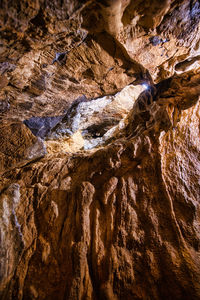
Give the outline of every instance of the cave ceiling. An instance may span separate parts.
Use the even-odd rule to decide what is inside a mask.
[[[1,31],[0,64],[0,118],[22,121],[31,129],[33,133],[43,138],[61,136],[49,134],[51,130],[64,120],[61,131],[69,137],[78,130],[83,137],[89,133],[91,146],[84,146],[84,141],[79,141],[79,148],[93,147],[99,140],[93,141],[94,131],[97,131],[96,137],[101,136],[124,118],[124,108],[127,112],[127,107],[117,107],[116,103],[112,103],[113,109],[102,109],[96,100],[96,110],[92,113],[84,112],[90,119],[88,126],[72,129],[73,125],[68,124],[73,121],[71,115],[81,115],[79,102],[90,102],[101,97],[112,96],[121,91],[124,87],[132,85],[148,86],[159,82],[170,77],[192,70],[196,72],[199,68],[200,55],[199,32],[199,18],[200,8],[199,1],[136,1],[115,1],[2,1],[0,12]],[[91,127],[93,122],[97,125],[96,130]],[[138,93],[137,88],[135,93],[136,97]],[[102,127],[106,128],[103,133]],[[98,117],[93,116],[98,113]]]
[[[0,0],[0,225],[1,231],[0,299],[5,300],[53,299],[74,300],[84,299],[97,300],[170,300],[200,300],[200,183],[200,103],[200,0],[92,0],[88,1],[68,0],[18,0],[14,1]]]
[[[156,83],[177,73],[185,72],[191,69],[199,69],[199,16],[200,10],[199,1],[125,1],[114,1],[2,1],[0,11],[1,38],[0,59],[1,83],[1,114],[2,118],[15,116],[19,119],[23,120],[32,116],[51,116],[64,113],[72,102],[79,97],[84,95],[90,99],[115,93],[131,83],[152,82]]]

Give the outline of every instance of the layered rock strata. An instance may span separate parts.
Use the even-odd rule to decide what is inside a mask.
[[[199,102],[200,90],[200,32],[199,28],[200,4],[198,0],[160,1],[123,0],[85,1],[26,1],[0,1],[0,191],[0,300],[52,300],[56,299],[73,300],[87,299],[96,300],[153,300],[193,300],[200,299],[200,203],[200,106]]]

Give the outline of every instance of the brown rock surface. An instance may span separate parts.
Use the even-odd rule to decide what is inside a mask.
[[[160,1],[124,1],[120,0],[114,1],[77,1],[27,1],[20,1],[11,3],[7,1],[3,1],[0,11],[1,36],[1,49],[0,72],[8,80],[8,84],[0,93],[1,100],[9,99],[10,107],[6,114],[10,117],[15,115],[22,120],[37,115],[51,115],[64,113],[73,101],[84,94],[88,97],[92,98],[115,93],[132,82],[152,81],[151,77],[158,82],[174,74],[177,63],[181,63],[188,59],[192,60],[199,55],[199,18],[200,6],[198,0],[164,1],[161,5]],[[199,68],[198,59],[193,69]]]
[[[128,128],[129,140],[123,137],[110,145],[92,154],[77,154],[73,156],[58,154],[8,173],[2,180],[2,186],[9,186],[13,182],[20,187],[20,198],[16,209],[21,231],[21,237],[24,244],[23,249],[19,249],[16,256],[15,273],[11,280],[7,279],[7,286],[2,295],[2,299],[22,298],[27,299],[83,299],[170,299],[199,299],[200,266],[199,255],[199,179],[200,173],[199,164],[199,104],[182,112],[184,116],[174,129],[168,105],[181,104],[178,100],[173,103],[164,101],[163,95],[173,90],[174,82],[184,82],[183,77],[170,80],[149,105],[148,110],[142,109],[142,113],[149,112],[152,121],[147,120],[146,125]],[[2,198],[5,199],[7,190],[3,189]],[[143,102],[144,97],[138,97],[138,103]],[[141,111],[133,114],[140,117]],[[31,228],[35,233],[30,235]],[[132,111],[129,118],[133,117]],[[194,126],[198,131],[194,132]]]
[[[118,300],[193,300],[200,299],[200,87],[199,59],[200,31],[199,23],[200,5],[198,0],[162,1],[121,0],[89,1],[2,1],[0,8],[0,211],[0,299],[5,300],[62,300]]]
[[[22,166],[36,159],[43,157],[46,153],[44,142],[40,138],[36,138],[30,131],[27,127],[20,122],[14,122],[4,121],[0,126],[0,174],[5,172],[12,168]]]

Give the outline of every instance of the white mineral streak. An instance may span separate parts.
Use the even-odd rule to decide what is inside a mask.
[[[72,119],[71,127],[67,129],[74,132],[82,131],[93,124],[100,119],[102,114],[112,114],[114,113],[119,115],[122,117],[121,121],[110,129],[101,137],[86,139],[84,139],[84,150],[88,150],[101,145],[107,140],[112,137],[112,136],[118,129],[122,128],[124,124],[124,120],[126,116],[132,107],[136,99],[137,99],[141,92],[145,90],[145,85],[130,85],[125,87],[122,91],[113,96],[107,96],[100,98],[95,99],[91,101],[81,103],[77,106],[75,115]]]

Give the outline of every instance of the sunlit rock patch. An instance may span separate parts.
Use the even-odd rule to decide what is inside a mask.
[[[146,88],[140,85],[136,86],[131,85],[126,87],[120,92],[113,96],[107,96],[89,101],[79,103],[69,115],[67,115],[67,121],[63,120],[63,122],[48,136],[48,140],[52,140],[59,139],[62,145],[63,137],[68,140],[69,148],[78,150],[77,147],[79,144],[80,149],[88,150],[103,144],[110,138],[118,126],[119,122],[121,124],[132,107],[139,94]]]
[[[74,101],[71,106],[65,114],[61,116],[49,117],[36,117],[23,121],[31,130],[35,135],[45,139],[49,152],[57,152],[61,151],[68,152],[75,152],[79,150],[87,150],[104,144],[109,139],[110,139],[119,127],[121,128],[125,118],[141,92],[148,88],[148,85],[144,84],[140,85],[131,85],[126,87],[120,92],[115,95],[112,95],[90,100],[83,96]]]

